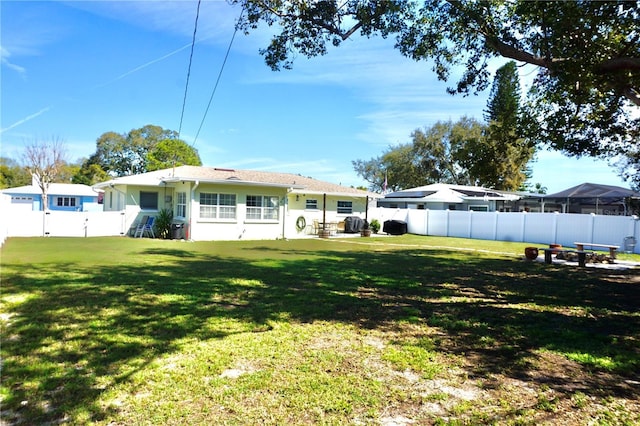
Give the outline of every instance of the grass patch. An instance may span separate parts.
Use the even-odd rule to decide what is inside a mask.
[[[428,424],[525,424],[531,422],[583,423],[595,416],[611,423],[640,421],[639,388],[635,374],[640,368],[638,344],[640,293],[637,271],[608,271],[550,266],[520,260],[526,244],[408,236],[403,237],[339,240],[204,242],[193,243],[127,238],[10,238],[2,249],[2,283],[0,321],[2,336],[2,421],[8,424],[377,424],[405,419]]]

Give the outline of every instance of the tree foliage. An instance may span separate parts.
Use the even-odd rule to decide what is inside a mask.
[[[455,123],[451,122],[437,122],[431,127],[423,129],[417,129],[411,134],[412,142],[394,147],[390,147],[379,157],[368,160],[356,160],[352,163],[357,174],[370,183],[370,188],[375,191],[381,190],[386,176],[389,189],[393,191],[435,183],[445,183],[466,185],[472,183],[472,179],[467,170],[460,161],[460,149],[472,139],[483,137],[483,125],[475,120],[465,117]]]
[[[451,0],[425,0],[421,2],[402,0],[323,0],[314,2],[271,0],[232,0],[242,5],[245,11],[240,26],[247,33],[263,22],[279,31],[261,52],[272,69],[290,68],[294,57],[299,54],[311,57],[326,54],[329,46],[337,46],[354,35],[395,37],[397,50],[414,60],[430,60],[439,79],[449,81],[453,69],[464,68],[462,75],[449,92],[465,94],[484,90],[490,84],[489,59],[503,57],[534,66],[538,71],[526,104],[530,139],[571,155],[612,156],[637,152],[640,139],[640,114],[633,115],[640,105],[640,12],[636,1],[589,1],[551,2],[486,0],[481,2],[466,2]],[[631,155],[628,160],[637,165],[636,157]]]
[[[110,131],[103,134],[96,140],[96,152],[83,162],[81,169],[74,177],[74,181],[80,183],[101,181],[110,176],[121,176],[144,173],[150,171],[171,167],[175,165],[202,165],[197,150],[178,138],[177,132],[153,125],[147,125],[139,129],[134,129],[125,134]]]
[[[414,152],[419,166],[420,174],[426,178],[421,185],[432,183],[444,183],[464,185],[473,183],[466,167],[459,162],[458,152],[465,144],[482,136],[481,124],[473,119],[463,117],[455,124],[450,121],[446,122],[437,122],[431,127],[424,130],[417,130],[412,133]]]
[[[485,118],[488,124],[485,138],[480,137],[472,140],[462,148],[464,157],[462,164],[467,167],[471,175],[485,186],[496,189],[512,191],[522,187],[527,178],[527,166],[534,154],[534,147],[529,140],[523,137],[522,120],[522,113],[520,103],[520,86],[515,62],[511,61],[497,70],[489,97]]]
[[[157,170],[185,165],[201,166],[202,163],[196,149],[192,147],[182,140],[176,139],[165,139],[156,144],[147,154],[147,171]]]
[[[357,174],[370,184],[370,188],[375,191],[382,191],[386,179],[388,183],[387,189],[394,191],[404,188],[422,185],[422,178],[419,173],[415,160],[415,156],[412,144],[404,144],[394,147],[389,147],[381,156],[367,160],[353,160],[352,164]]]
[[[4,157],[0,157],[0,189],[11,188],[28,185],[32,182],[30,174],[26,168],[21,166],[15,159]]]
[[[83,184],[91,186],[104,181],[109,180],[110,176],[100,165],[96,154],[92,154],[88,159],[85,159],[77,172],[72,178],[72,183],[77,184]]]

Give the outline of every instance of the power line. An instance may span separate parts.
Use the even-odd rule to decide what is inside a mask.
[[[195,145],[197,139],[201,130],[215,94],[221,77],[231,49],[234,40],[238,30],[240,20],[244,11],[244,7],[239,14],[238,22],[235,26],[234,32],[231,39],[228,47],[220,70],[215,84],[213,89],[206,109],[199,127],[193,142],[192,146]]]
[[[195,19],[193,35],[190,54],[186,81],[181,114],[180,119],[178,134],[178,138],[179,138],[183,121],[184,114],[187,96],[189,81],[194,49],[196,37],[199,15],[201,0],[198,0],[196,15]]]

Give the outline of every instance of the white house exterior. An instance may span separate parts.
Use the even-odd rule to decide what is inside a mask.
[[[173,212],[174,222],[183,229],[182,238],[194,240],[229,240],[246,239],[250,240],[304,237],[313,232],[313,221],[339,222],[350,216],[366,217],[369,205],[374,206],[376,194],[293,174],[191,166],[178,167],[118,178],[95,185],[94,188],[104,190],[104,211],[124,211],[127,228],[131,229],[144,215],[156,216],[161,209],[168,209]]]
[[[521,198],[513,194],[508,194],[481,187],[437,183],[429,185],[408,189],[387,194],[377,202],[378,207],[406,209],[431,210],[445,210],[482,211],[491,212],[500,210],[505,204]]]

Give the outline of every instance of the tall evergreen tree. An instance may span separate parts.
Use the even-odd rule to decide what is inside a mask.
[[[534,155],[534,146],[522,136],[521,124],[520,89],[519,78],[515,62],[511,61],[497,70],[490,94],[485,117],[488,123],[488,130],[485,142],[487,146],[482,152],[487,156],[483,162],[475,162],[482,168],[473,174],[481,181],[483,185],[504,190],[515,190],[522,186],[527,177],[526,170],[527,165]]]

